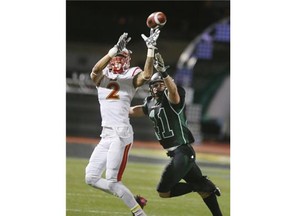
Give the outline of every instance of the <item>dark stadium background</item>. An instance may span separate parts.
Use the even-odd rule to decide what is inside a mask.
[[[158,11],[163,11],[167,15],[168,21],[161,35],[161,39],[168,38],[172,38],[176,40],[184,40],[188,42],[212,23],[230,15],[230,1],[210,1],[125,1],[67,1],[66,5],[67,11],[67,17],[66,21],[67,25],[67,41],[94,42],[101,42],[111,44],[116,37],[108,35],[113,35],[118,36],[119,32],[127,31],[134,40],[143,40],[139,36],[145,29],[147,16],[153,12]]]

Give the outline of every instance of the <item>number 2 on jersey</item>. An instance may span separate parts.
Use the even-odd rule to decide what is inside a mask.
[[[115,82],[112,82],[108,84],[107,87],[107,88],[112,90],[108,96],[107,95],[106,99],[119,99],[119,97],[118,93],[120,88],[119,84]]]

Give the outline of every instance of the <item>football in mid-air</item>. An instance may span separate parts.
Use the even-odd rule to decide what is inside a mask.
[[[166,24],[167,20],[166,15],[162,12],[153,12],[153,13],[149,15],[146,21],[147,26],[150,28],[154,29],[158,27],[158,28],[162,27]]]

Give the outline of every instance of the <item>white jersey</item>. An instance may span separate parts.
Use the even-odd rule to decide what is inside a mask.
[[[129,116],[129,111],[132,100],[135,94],[137,89],[133,85],[133,79],[138,73],[142,71],[139,67],[132,67],[125,71],[121,74],[115,74],[112,72],[106,67],[102,72],[104,76],[100,83],[97,87],[98,91],[98,98],[100,105],[100,107],[102,122],[101,126],[106,127],[125,126],[130,125]]]

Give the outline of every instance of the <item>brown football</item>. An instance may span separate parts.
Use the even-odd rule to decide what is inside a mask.
[[[162,27],[166,24],[167,20],[166,15],[162,12],[153,12],[153,13],[149,15],[146,21],[147,26],[150,28],[154,29],[158,27]]]

